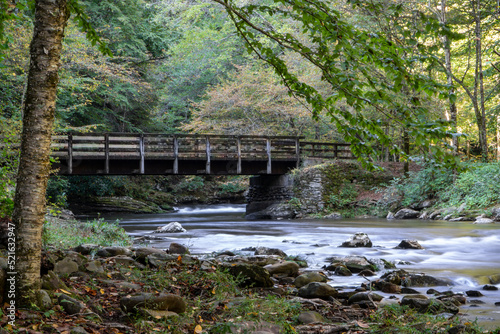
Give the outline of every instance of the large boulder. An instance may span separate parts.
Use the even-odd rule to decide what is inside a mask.
[[[157,230],[152,233],[181,233],[186,232],[186,231],[179,222],[172,222],[168,224],[157,228]]]
[[[245,287],[264,287],[266,288],[271,287],[274,285],[267,270],[255,264],[239,263],[228,267],[229,273],[235,277],[241,279],[241,285]]]
[[[420,213],[419,211],[414,210],[407,208],[403,208],[395,213],[394,218],[395,219],[415,219],[419,217]]]
[[[340,247],[353,247],[351,248],[358,247],[372,247],[372,242],[366,233],[361,232],[357,232],[347,240],[346,241],[342,243]]]
[[[328,299],[337,295],[338,291],[334,288],[326,283],[316,282],[312,282],[303,287],[299,289],[298,294],[300,297],[307,298],[315,298]]]

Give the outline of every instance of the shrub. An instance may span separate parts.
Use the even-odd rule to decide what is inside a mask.
[[[444,205],[451,206],[456,206],[465,205],[464,209],[476,209],[488,207],[500,201],[500,163],[489,163],[487,164],[477,164],[468,170],[458,175],[456,181],[451,185],[442,191],[441,196],[441,201]]]

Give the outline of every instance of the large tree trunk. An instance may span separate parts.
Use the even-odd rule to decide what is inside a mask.
[[[42,239],[42,232],[45,210],[45,197],[50,165],[49,160],[51,136],[53,126],[62,40],[69,13],[67,6],[67,0],[36,0],[34,32],[30,47],[30,64],[23,118],[23,127],[21,141],[21,151],[15,199],[15,204],[13,218],[16,229],[16,270],[18,274],[16,299],[22,304],[27,304],[36,290],[40,288],[40,270]]]

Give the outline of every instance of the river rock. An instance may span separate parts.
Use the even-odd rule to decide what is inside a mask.
[[[141,310],[140,308],[140,313],[155,320],[162,319],[166,319],[174,317],[178,317],[178,313],[170,311],[160,310],[154,310],[142,308]]]
[[[155,295],[151,293],[141,293],[136,295],[130,296],[130,295],[120,298],[120,307],[126,312],[130,312],[138,310],[140,308],[144,308],[154,310],[158,310],[169,311],[177,313],[184,313],[186,309],[186,303],[183,298],[177,295],[168,293],[162,293],[158,295]]]
[[[78,264],[68,258],[64,258],[64,259],[54,264],[54,273],[55,273],[59,275],[68,275],[77,271],[78,271]]]
[[[264,255],[256,256],[242,256],[239,255],[235,256],[230,256],[224,257],[222,258],[223,262],[228,263],[244,263],[253,264],[261,266],[263,266],[280,262],[282,260],[280,256],[273,255],[263,256]]]
[[[491,209],[492,214],[491,218],[496,221],[500,221],[500,206],[498,206]]]
[[[169,253],[172,254],[190,254],[189,248],[185,246],[178,243],[171,243],[169,247]]]
[[[300,288],[310,283],[315,282],[321,282],[325,283],[329,280],[328,279],[325,275],[319,272],[309,272],[299,276],[295,279],[294,284],[296,288]]]
[[[475,224],[490,224],[494,223],[494,220],[489,218],[483,217],[477,217],[474,223]]]
[[[146,267],[142,264],[137,262],[137,261],[130,257],[125,255],[117,255],[119,256],[112,257],[107,260],[112,261],[114,261],[116,264],[124,266],[133,267],[140,269],[145,269]]]
[[[484,285],[483,288],[483,290],[490,291],[496,291],[499,289],[496,286],[492,285]]]
[[[352,272],[344,265],[342,264],[338,264],[335,268],[335,272],[334,270],[335,275],[340,276],[352,276]]]
[[[483,295],[480,291],[472,290],[468,290],[467,292],[466,290],[466,295],[469,297],[482,297]]]
[[[178,257],[179,256],[174,254],[160,253],[152,253],[154,254],[147,255],[145,260],[144,261],[145,264],[151,267],[156,268],[160,268],[165,266],[168,262],[177,261]]]
[[[419,312],[424,313],[439,314],[444,312],[453,314],[457,314],[459,312],[459,308],[452,303],[448,302],[444,302],[436,299],[429,299],[425,296],[421,295],[412,295],[410,296],[405,296],[401,301],[401,305],[409,307],[418,311]]]
[[[36,296],[37,306],[43,311],[45,311],[51,309],[53,305],[52,300],[46,290],[41,289],[36,291]]]
[[[92,261],[90,261],[86,264],[85,269],[90,272],[99,273],[104,273],[104,269],[100,261],[96,260]]]
[[[372,242],[369,238],[367,234],[362,232],[357,232],[347,240],[345,242],[344,241],[340,247],[372,247]]]
[[[368,301],[371,302],[380,302],[383,298],[383,297],[377,294],[369,292],[358,292],[349,297],[348,302],[349,305],[366,302]]]
[[[259,266],[254,264],[241,263],[239,264],[232,265],[228,267],[229,273],[235,277],[240,277],[242,280],[241,285],[245,287],[264,287],[266,288],[271,287],[274,285],[267,270]]]
[[[286,261],[284,262],[277,263],[275,264],[271,264],[264,267],[269,273],[271,275],[288,276],[292,277],[296,277],[298,274],[299,270],[299,266],[297,263],[290,261]]]
[[[358,273],[365,269],[374,269],[374,265],[363,256],[349,256],[345,257],[334,257],[327,259],[331,262],[330,266],[326,267],[326,270],[334,270],[340,264],[345,266],[353,273]]]
[[[378,290],[384,292],[384,293],[395,294],[400,294],[401,292],[401,286],[393,283],[382,280],[377,280],[373,282],[372,281],[372,286]]]
[[[283,251],[279,249],[275,248],[261,247],[257,247],[254,253],[254,255],[276,255],[286,259],[287,255],[284,251]]]
[[[395,248],[398,249],[425,249],[417,242],[419,241],[413,240],[405,239],[400,242],[400,244]]]
[[[111,257],[119,255],[125,255],[129,256],[132,255],[132,251],[129,249],[125,247],[120,247],[114,246],[116,247],[105,247],[101,249],[97,252],[97,256],[104,257]]]
[[[490,284],[495,284],[493,285],[500,284],[500,274],[495,274],[488,277],[488,278],[490,282]]]
[[[69,334],[88,334],[88,332],[82,327],[74,327],[70,330]]]
[[[82,244],[73,248],[74,251],[84,255],[89,255],[93,252],[97,252],[97,251],[100,247],[99,245],[95,244]]]
[[[299,314],[298,319],[299,323],[304,324],[308,324],[315,323],[324,322],[325,320],[321,314],[317,312],[313,311],[309,311]]]
[[[61,289],[68,291],[69,289],[66,285],[53,271],[49,270],[47,274],[42,277],[42,288],[46,290],[50,290],[51,291]]]
[[[180,223],[176,222],[172,222],[168,224],[157,228],[157,230],[152,233],[181,233],[186,232],[186,228],[185,230]]]
[[[375,272],[369,269],[365,269],[361,271],[358,275],[358,276],[362,276],[367,277],[375,276],[376,274]]]
[[[437,278],[423,274],[417,274],[409,273],[404,270],[400,269],[395,271],[389,272],[383,275],[381,279],[392,283],[398,285],[402,285],[406,287],[416,287],[439,286],[449,286],[454,285],[452,281],[448,279]]]
[[[73,298],[68,296],[65,294],[60,294],[58,298],[59,305],[62,306],[62,307],[67,314],[72,315],[80,313],[86,308],[85,304]]]
[[[336,289],[326,283],[316,282],[312,282],[303,287],[299,289],[298,294],[300,297],[307,298],[316,298],[327,299],[334,296],[338,293]]]
[[[416,219],[420,215],[419,211],[413,210],[408,208],[404,208],[400,210],[396,212],[396,213],[394,216],[395,219]]]
[[[325,219],[341,219],[343,218],[341,214],[337,212],[332,212],[334,213],[331,213],[323,217]]]
[[[134,257],[136,260],[144,264],[146,259],[148,255],[155,254],[167,254],[164,250],[150,247],[141,247],[134,249],[135,256]]]

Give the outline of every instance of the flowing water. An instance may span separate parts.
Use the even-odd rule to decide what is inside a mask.
[[[500,306],[495,306],[495,302],[500,302],[500,291],[483,291],[482,287],[488,283],[487,276],[500,273],[500,224],[475,225],[469,222],[450,222],[438,221],[367,219],[313,220],[248,221],[243,218],[245,205],[212,205],[210,206],[191,206],[181,207],[178,212],[165,214],[122,214],[104,216],[109,220],[119,219],[121,224],[130,235],[137,236],[147,235],[159,227],[171,222],[179,222],[188,231],[184,233],[154,234],[164,239],[152,241],[151,246],[158,248],[167,248],[171,242],[177,242],[188,246],[192,254],[203,254],[228,250],[239,252],[243,248],[260,246],[281,249],[289,255],[298,255],[307,260],[310,269],[319,269],[326,264],[326,258],[333,256],[360,255],[372,259],[383,259],[395,262],[404,261],[410,263],[396,266],[412,272],[452,279],[455,285],[448,287],[436,287],[438,291],[452,290],[456,292],[464,292],[468,290],[479,290],[486,296],[472,299],[481,300],[484,304],[469,304],[461,306],[461,312],[471,319],[477,319],[484,326],[490,328],[500,326]],[[337,247],[356,232],[363,232],[368,234],[373,243],[373,248],[343,248]],[[330,284],[336,287],[352,288],[357,287],[367,280],[357,276],[347,277],[331,276]],[[425,249],[423,250],[404,250],[395,248],[402,239],[416,239]],[[427,288],[421,288],[424,295]]]

